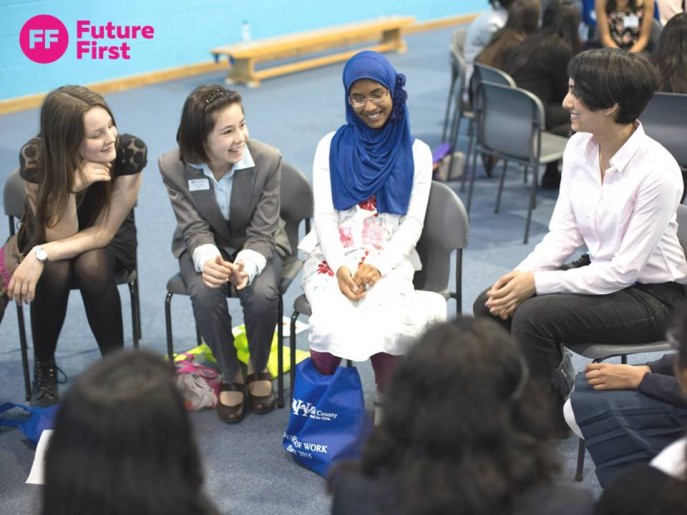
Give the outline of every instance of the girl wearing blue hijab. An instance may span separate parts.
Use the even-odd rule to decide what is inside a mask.
[[[344,98],[347,123],[321,140],[316,151],[313,168],[313,183],[315,198],[315,228],[298,246],[307,254],[302,285],[312,308],[310,339],[311,356],[316,367],[322,374],[332,374],[343,358],[359,361],[371,359],[379,392],[383,392],[386,381],[394,367],[396,356],[405,354],[407,347],[428,323],[446,318],[446,303],[440,295],[427,292],[415,292],[412,281],[414,274],[421,266],[415,247],[422,231],[432,177],[432,157],[429,146],[411,136],[404,75],[398,73],[384,56],[376,52],[364,51],[352,56],[343,70]]]

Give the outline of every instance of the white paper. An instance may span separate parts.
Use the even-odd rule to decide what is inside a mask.
[[[27,484],[44,484],[45,455],[51,436],[52,438],[53,430],[47,429],[42,432],[39,440],[37,446],[34,459],[30,473],[26,481]]]
[[[285,316],[282,320],[282,325],[284,338],[290,338],[290,318]],[[295,326],[297,335],[309,329],[309,325],[297,319]],[[242,326],[233,326],[232,331],[233,335],[236,336],[245,330],[245,327],[241,325]]]

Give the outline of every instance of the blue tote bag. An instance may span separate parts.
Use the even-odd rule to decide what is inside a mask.
[[[363,392],[359,374],[355,367],[338,367],[333,375],[322,375],[316,369],[309,358],[296,365],[295,385],[289,422],[283,437],[283,448],[294,456],[295,462],[325,477],[330,467],[339,461],[353,459],[360,455],[363,443],[371,428],[371,422],[365,411]]]
[[[33,407],[16,403],[5,403],[0,405],[0,414],[15,409],[19,410],[24,416],[18,418],[0,417],[0,426],[9,426],[18,427],[24,434],[29,439],[35,443],[37,443],[44,429],[52,429],[57,415],[58,405],[54,405],[46,407]]]

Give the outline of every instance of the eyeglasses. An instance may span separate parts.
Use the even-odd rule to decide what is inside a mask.
[[[364,107],[367,103],[369,101],[376,105],[380,104],[389,92],[388,88],[383,90],[384,91],[374,93],[368,97],[361,96],[357,96],[349,97],[349,104],[354,108],[360,108]]]

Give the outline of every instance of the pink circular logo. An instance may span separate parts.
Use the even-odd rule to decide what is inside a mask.
[[[66,51],[69,41],[69,36],[65,25],[57,18],[50,15],[42,14],[30,18],[23,26],[20,32],[20,45],[23,52],[28,58],[34,62],[44,64],[51,63],[59,59]]]

